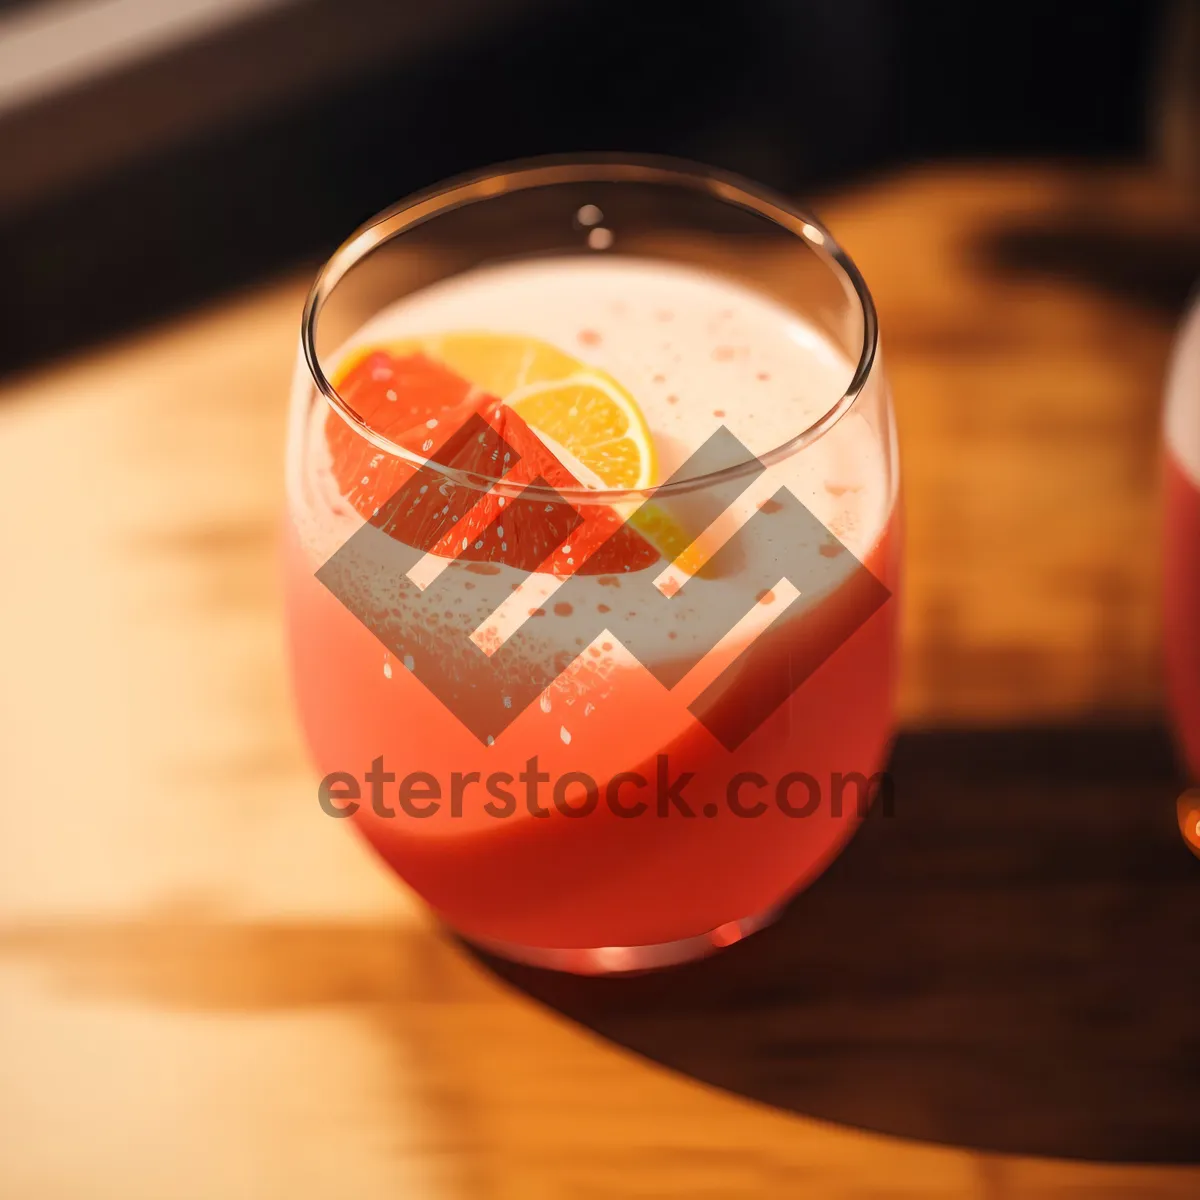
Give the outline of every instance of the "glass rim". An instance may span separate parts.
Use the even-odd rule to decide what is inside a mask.
[[[878,349],[878,321],[873,299],[858,267],[817,217],[775,192],[733,173],[687,160],[665,156],[599,153],[545,156],[515,160],[463,174],[417,192],[377,214],[347,238],[322,266],[306,298],[301,325],[301,347],[312,381],[338,416],[373,446],[417,467],[422,467],[459,486],[532,499],[576,500],[588,504],[617,504],[694,491],[740,477],[783,460],[805,449],[831,429],[853,406],[871,376]],[[854,372],[846,389],[816,420],[777,446],[716,471],[644,487],[597,489],[584,486],[555,488],[512,483],[430,461],[379,433],[340,395],[324,371],[316,347],[317,324],[323,306],[343,278],[378,247],[439,216],[498,196],[554,184],[588,182],[670,184],[687,187],[765,218],[795,236],[844,275],[859,303],[864,335]]]

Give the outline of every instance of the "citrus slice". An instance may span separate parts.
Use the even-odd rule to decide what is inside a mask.
[[[381,346],[366,346],[349,355],[338,374],[342,380],[354,374],[363,361],[382,350],[397,360],[420,358],[436,363],[457,377],[470,382],[483,394],[494,396],[511,405],[530,426],[566,451],[594,475],[601,488],[645,488],[653,485],[657,470],[651,433],[633,397],[610,375],[541,340],[522,335],[470,331],[456,332],[391,341]]]
[[[641,570],[660,560],[660,552],[627,524],[616,507],[586,504],[562,505],[535,499],[491,495],[485,490],[419,471],[412,462],[376,448],[331,410],[325,422],[333,476],[343,496],[370,522],[403,543],[445,557],[547,570],[555,574],[611,574]],[[458,472],[520,484],[540,480],[561,492],[578,489],[583,481],[571,470],[572,455],[549,448],[516,410],[419,350],[396,354],[393,347],[356,355],[348,369],[335,375],[338,391],[372,427],[419,457]]]
[[[653,486],[657,472],[652,437],[637,403],[611,377],[587,368],[559,381],[528,383],[505,400],[531,427],[571,454],[598,479],[603,487],[636,489]]]
[[[449,333],[421,340],[420,348],[428,355],[488,393],[508,402],[521,389],[529,385],[551,383],[564,380],[588,368],[579,360],[545,341],[521,335],[471,331]]]
[[[504,401],[588,487],[640,490],[656,485],[658,469],[651,432],[636,401],[612,376],[539,339],[523,335],[468,331],[422,336],[363,346],[347,355],[335,377],[338,390],[376,430],[422,455],[434,455],[446,435],[491,396]],[[399,483],[393,459],[363,442],[331,412],[328,435],[343,493],[367,513],[384,502]],[[662,507],[651,503],[626,514],[630,523],[665,557],[691,575],[702,567],[707,554]]]
[[[472,414],[482,397],[469,382],[420,353],[397,355],[375,348],[354,356],[334,377],[334,385],[343,399],[372,429],[423,459],[435,455]],[[330,408],[325,419],[325,438],[330,454],[332,471],[342,495],[365,517],[371,518],[411,473],[411,465],[396,455],[378,449]]]
[[[453,333],[422,342],[423,351],[490,393],[503,398],[590,487],[639,490],[658,483],[658,468],[651,431],[634,397],[608,373],[584,363],[552,345],[532,337],[491,333]],[[662,553],[668,563],[679,558],[679,566],[689,575],[701,567],[708,556],[698,546],[689,549],[691,538],[660,506],[648,504],[628,515],[631,524]]]

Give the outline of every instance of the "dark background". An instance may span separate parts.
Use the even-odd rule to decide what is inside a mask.
[[[895,166],[949,157],[1141,157],[1150,152],[1151,105],[1172,8],[1149,0],[1025,0],[976,4],[953,0],[757,0],[715,3],[698,0],[301,0],[0,116],[0,375],[128,328],[290,265],[315,263],[369,215],[416,189],[461,171],[524,155],[588,149],[655,151],[683,155],[748,173],[779,188],[808,194]],[[38,0],[0,0],[0,11],[34,8]]]

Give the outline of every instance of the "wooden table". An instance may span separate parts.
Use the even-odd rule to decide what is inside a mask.
[[[876,291],[902,432],[910,542],[896,820],[870,820],[848,851],[776,928],[708,963],[636,980],[574,980],[488,964],[447,937],[351,836],[321,815],[289,704],[273,554],[281,503],[282,419],[305,279],[287,280],[0,389],[0,555],[7,568],[0,635],[0,1191],[5,1200],[422,1197],[428,1200],[647,1197],[1179,1198],[1200,1191],[1200,868],[1174,830],[1175,769],[1158,717],[1156,586],[1156,433],[1164,357],[1187,286],[1200,272],[1200,238],[1182,197],[1137,172],[1000,168],[914,172],[829,198],[821,207]]]

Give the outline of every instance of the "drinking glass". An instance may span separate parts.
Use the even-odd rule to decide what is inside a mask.
[[[308,297],[291,400],[284,541],[290,655],[300,718],[321,778],[318,801],[329,816],[349,822],[447,924],[471,942],[512,959],[585,974],[639,970],[697,958],[760,929],[840,851],[873,802],[886,813],[892,801],[883,769],[891,735],[901,531],[895,430],[871,297],[856,267],[817,218],[745,180],[689,163],[603,156],[516,164],[452,182],[391,207],[356,233],[327,262]],[[569,388],[630,423],[624,437],[593,443]],[[546,330],[575,310],[589,315],[547,348]],[[556,438],[531,436],[546,412],[557,413]],[[732,297],[728,307],[688,308],[699,295]],[[522,363],[503,368],[504,349],[525,347]],[[611,368],[625,345],[630,374]]]
[[[1163,433],[1164,498],[1163,517],[1163,623],[1167,698],[1178,743],[1193,782],[1200,783],[1200,297],[1194,299],[1177,337],[1166,387]]]

